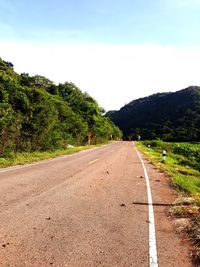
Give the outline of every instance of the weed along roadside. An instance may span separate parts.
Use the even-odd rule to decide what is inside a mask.
[[[174,143],[164,142],[160,140],[153,140],[151,141],[145,141],[135,142],[137,147],[154,166],[171,177],[171,183],[178,193],[178,198],[169,206],[168,214],[172,219],[177,231],[178,232],[190,239],[193,245],[193,252],[187,252],[191,254],[193,262],[196,266],[200,266],[200,194],[200,143]]]
[[[109,143],[104,143],[102,144],[93,145],[87,146],[79,146],[75,147],[71,146],[66,149],[61,149],[53,151],[46,151],[22,152],[18,152],[10,154],[6,157],[1,157],[0,160],[0,168],[3,168],[13,166],[26,164],[35,162],[48,159],[53,158],[64,155],[67,155],[79,152],[79,151],[86,150],[102,146],[107,144]]]

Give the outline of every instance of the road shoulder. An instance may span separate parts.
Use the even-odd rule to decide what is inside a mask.
[[[165,173],[161,172],[157,169],[149,162],[143,158],[144,162],[149,176],[154,206],[154,211],[157,243],[158,257],[159,267],[163,266],[164,267],[178,266],[187,267],[193,266],[191,262],[190,254],[192,249],[191,244],[187,238],[178,234],[172,220],[168,215],[168,211],[171,205],[177,197],[177,193],[172,187],[170,179]]]

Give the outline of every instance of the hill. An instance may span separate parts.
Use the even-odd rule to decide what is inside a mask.
[[[187,88],[173,93],[160,93],[152,95],[148,97],[138,99],[131,102],[123,107],[118,111],[113,111],[106,113],[112,120],[122,130],[124,135],[124,139],[137,139],[138,135],[140,135],[142,139],[152,139],[159,138],[168,141],[200,141],[200,87],[195,86],[191,86]]]
[[[0,58],[0,157],[16,151],[21,151],[52,150],[66,147],[68,143],[77,145],[86,142],[88,133],[91,132],[93,136],[92,143],[99,143],[109,140],[111,135],[115,138],[121,138],[121,131],[113,124],[109,118],[102,115],[104,111],[93,98],[86,93],[83,93],[77,86],[72,83],[67,82],[62,84],[56,85],[51,81],[45,77],[38,75],[30,77],[28,73],[17,74],[13,69],[14,67],[12,63],[4,61]]]

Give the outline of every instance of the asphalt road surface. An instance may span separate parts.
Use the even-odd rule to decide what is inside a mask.
[[[149,226],[147,188],[142,165],[135,148],[132,142],[116,142],[109,145],[41,162],[20,167],[9,168],[0,170],[0,266],[41,266],[94,267],[98,266],[125,267],[133,266],[138,267],[149,267]],[[150,178],[150,182],[153,198],[154,206],[158,261],[158,266],[169,267],[173,266],[178,267],[191,266],[188,256],[188,244],[176,234],[172,223],[166,215],[166,206],[161,204],[170,204],[176,196],[169,186],[168,178],[159,173],[149,163],[144,161]]]

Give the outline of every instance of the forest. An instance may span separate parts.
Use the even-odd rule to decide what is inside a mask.
[[[61,83],[57,85],[53,82],[45,77],[37,75],[31,77],[28,73],[17,74],[14,70],[14,64],[4,61],[0,57],[0,156],[2,157],[13,152],[23,152],[55,150],[61,148],[66,148],[68,144],[75,145],[87,144],[88,133],[91,133],[92,139],[92,144],[106,142],[110,139],[118,139],[122,136],[121,132],[108,117],[103,115],[104,111],[92,97],[87,93],[82,91],[74,84],[70,82]]]
[[[135,100],[124,106],[118,111],[111,111],[106,114],[123,131],[123,138],[127,140],[137,140],[139,135],[142,140],[147,140],[160,139],[166,141],[176,141],[180,142],[191,141],[200,141],[200,87],[195,86],[191,86],[187,88],[173,93],[159,93],[146,97]]]

